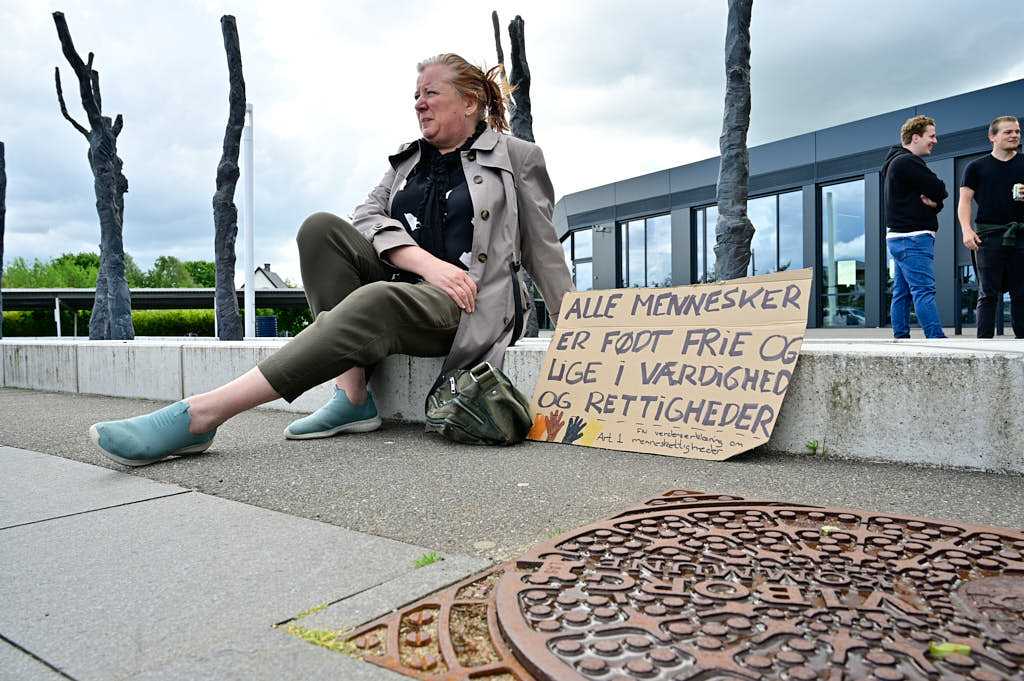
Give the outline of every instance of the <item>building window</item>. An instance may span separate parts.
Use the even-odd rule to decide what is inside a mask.
[[[803,193],[799,190],[778,195],[778,218],[779,240],[778,271],[785,271],[804,267],[803,256]]]
[[[747,274],[753,276],[803,267],[803,239],[802,190],[788,192],[753,198],[748,201],[748,215],[755,229],[751,244],[751,258]],[[696,244],[697,282],[716,281],[714,246],[716,241],[715,231],[718,216],[717,207],[710,206],[696,210],[697,236]]]
[[[571,273],[576,290],[581,291],[591,290],[593,286],[593,228],[586,228],[573,231],[566,235],[562,241],[562,245],[567,265]]]
[[[716,257],[714,252],[715,236],[718,214],[717,206],[709,206],[696,210],[696,231],[697,235],[696,244],[697,259],[696,278],[696,283],[703,283],[717,281],[715,270]]]
[[[751,256],[747,274],[751,276],[767,274],[777,271],[778,259],[778,195],[771,195],[748,200],[748,217],[755,229],[751,244]]]
[[[821,304],[823,325],[830,327],[865,326],[865,184],[863,179],[821,187],[822,262],[821,275]]]
[[[619,282],[621,287],[666,287],[672,285],[671,259],[671,217],[667,214],[621,223],[618,228],[620,247],[620,273]]]

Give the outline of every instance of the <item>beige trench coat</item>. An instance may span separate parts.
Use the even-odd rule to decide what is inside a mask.
[[[539,146],[486,128],[469,150],[460,153],[474,212],[473,249],[468,273],[478,286],[475,312],[462,314],[461,321],[442,372],[470,367],[484,360],[501,367],[505,349],[519,339],[529,296],[517,272],[524,265],[536,282],[553,319],[556,323],[564,293],[572,289],[572,282],[552,220],[554,193]],[[353,226],[368,239],[380,257],[391,248],[417,244],[399,221],[390,217],[391,199],[420,159],[419,142],[405,144],[389,159],[392,167],[353,215]]]

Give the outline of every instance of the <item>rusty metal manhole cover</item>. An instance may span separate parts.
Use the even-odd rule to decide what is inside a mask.
[[[854,510],[796,506],[675,490],[609,520],[581,528],[532,549],[502,574],[497,591],[497,618],[518,659],[539,679],[675,680],[745,679],[818,680],[1024,679],[1024,533]],[[958,644],[934,650],[930,644]]]
[[[496,622],[494,587],[509,563],[494,567],[426,597],[398,611],[358,628],[348,639],[361,657],[370,662],[414,678],[453,681],[467,679],[478,681],[534,681],[517,661],[502,638]]]
[[[359,628],[349,639],[367,661],[425,681],[641,680],[704,681],[720,680],[849,681],[860,679],[923,681],[1024,679],[1024,532],[853,510],[801,506],[675,489],[602,522],[571,531],[534,548],[519,560],[489,569]]]

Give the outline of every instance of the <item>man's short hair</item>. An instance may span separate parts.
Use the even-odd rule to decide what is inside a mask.
[[[1014,123],[1018,123],[1018,119],[1016,117],[1008,115],[1000,116],[992,120],[989,127],[989,135],[995,136],[999,131],[1000,124],[1004,122]]]
[[[935,120],[929,116],[919,115],[910,118],[903,124],[900,130],[900,136],[902,144],[910,144],[914,135],[918,135],[923,136],[928,126],[935,126]]]

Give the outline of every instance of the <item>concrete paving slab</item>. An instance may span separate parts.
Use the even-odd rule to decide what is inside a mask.
[[[255,632],[245,640],[218,647],[202,654],[187,654],[165,658],[146,666],[130,677],[132,681],[244,681],[264,679],[278,681],[334,679],[341,681],[409,681],[405,677],[360,660],[306,642],[292,636],[279,629],[266,629]],[[87,681],[80,677],[75,677],[80,681]]]
[[[158,483],[113,472],[107,469],[34,452],[0,445],[0,466],[4,473],[0,478],[0,529],[65,516],[187,492],[185,488]]]
[[[300,642],[314,654],[302,663],[310,672],[297,678],[322,678],[335,673],[335,658],[317,657],[315,647],[289,638],[270,626],[298,614],[312,602],[335,601],[383,583],[413,570],[413,562],[425,549],[192,492],[0,531],[0,603],[0,632],[76,679],[181,678],[175,670],[187,664],[203,678],[281,679],[297,677],[282,675]],[[205,677],[207,669],[235,669],[250,651],[259,651],[268,666],[248,665],[237,674]]]
[[[37,659],[0,639],[0,681],[66,681],[69,677],[59,673]]]
[[[316,629],[335,630],[357,627],[406,605],[489,567],[492,563],[484,559],[466,556],[450,555],[441,561],[405,574],[385,583],[331,605],[298,621],[300,625]]]

